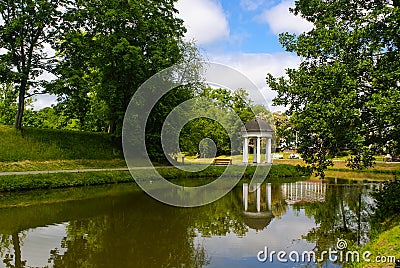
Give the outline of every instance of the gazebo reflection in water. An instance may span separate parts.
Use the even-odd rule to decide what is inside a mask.
[[[242,187],[243,215],[245,224],[250,228],[258,231],[265,229],[274,217],[279,217],[286,212],[286,205],[290,205],[306,203],[323,202],[325,199],[326,189],[327,185],[319,181],[304,181],[303,182],[276,184],[267,183],[261,184],[259,183],[251,186],[247,183],[244,183]]]
[[[270,183],[266,184],[259,184],[253,185],[252,189],[249,189],[249,184],[244,182],[243,187],[243,195],[242,193],[244,208],[244,212],[243,210],[245,224],[250,228],[257,230],[262,230],[268,226],[274,216],[272,212],[272,188]]]

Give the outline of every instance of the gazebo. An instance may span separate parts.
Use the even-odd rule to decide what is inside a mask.
[[[266,163],[268,164],[272,163],[272,139],[274,131],[268,123],[261,119],[257,118],[247,122],[242,130],[242,136],[244,140],[243,145],[243,163],[248,163],[249,153],[249,146],[252,142],[254,146],[254,152],[253,163],[261,164],[261,139],[266,139]]]

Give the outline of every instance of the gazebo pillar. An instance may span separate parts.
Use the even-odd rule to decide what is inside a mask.
[[[258,149],[257,143],[253,137],[253,145],[254,143],[253,152],[253,163],[257,163],[257,147]]]
[[[261,162],[261,138],[259,137],[257,137],[257,163],[260,164]]]
[[[272,147],[271,138],[267,138],[266,147],[266,163],[268,164],[272,163]]]
[[[243,149],[243,163],[248,163],[248,143],[249,139],[246,137],[244,138]]]

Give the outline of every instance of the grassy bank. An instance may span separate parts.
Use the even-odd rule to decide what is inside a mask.
[[[126,167],[126,163],[124,159],[116,158],[117,159],[103,160],[91,159],[63,160],[34,161],[24,160],[26,161],[10,162],[0,162],[0,172],[18,172],[27,171],[60,170],[71,170],[75,169],[77,170],[81,169],[102,168],[122,168]]]
[[[94,185],[119,183],[134,182],[134,180],[128,171],[101,171],[99,172],[65,173],[26,175],[13,175],[0,177],[0,192],[9,192],[36,189],[49,189],[70,187]],[[189,179],[198,178],[217,178],[225,171],[226,167],[220,166],[210,166],[204,170],[196,173],[188,172],[173,168],[158,168],[157,170],[160,175],[169,180],[180,179],[185,178]],[[307,175],[304,171],[293,166],[289,165],[280,165],[278,166],[272,166],[267,178],[270,181],[278,181],[284,178],[296,178]],[[231,176],[239,176],[243,179],[250,180],[255,172],[255,167],[247,167],[243,176],[238,172],[232,171]],[[151,179],[152,174],[145,170],[138,170],[136,173],[138,177],[145,179]]]
[[[347,167],[345,160],[334,160],[334,166],[329,167],[325,172],[326,178],[341,178],[359,180],[369,180],[373,181],[380,180],[392,180],[396,176],[400,176],[400,163],[390,162],[385,162],[377,161],[372,169],[371,168],[360,170],[353,170]],[[306,166],[305,162],[301,160],[297,159],[277,159],[273,161],[276,164],[290,164],[295,165]]]
[[[359,252],[363,253],[368,251],[372,254],[367,258],[371,261],[366,261],[362,259],[360,263],[353,263],[349,266],[353,267],[366,268],[389,267],[396,267],[392,259],[400,259],[400,223],[392,228],[382,233],[375,239],[361,248]]]
[[[71,131],[46,129],[24,128],[23,131],[18,131],[10,126],[6,126],[0,125],[0,162],[38,161],[59,160],[84,159],[109,160],[117,158],[122,158],[122,151],[117,142],[112,142],[108,135],[100,133],[95,133]]]

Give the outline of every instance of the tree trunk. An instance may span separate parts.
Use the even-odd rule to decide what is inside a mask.
[[[18,233],[13,233],[12,236],[13,245],[15,258],[15,268],[21,268],[22,266],[21,251],[19,237]]]
[[[22,128],[22,123],[25,106],[25,95],[27,88],[28,79],[29,75],[28,74],[23,78],[21,80],[21,84],[19,88],[18,103],[18,108],[16,117],[15,122],[15,127],[17,130],[21,130]]]
[[[26,83],[22,82],[21,85],[19,92],[19,95],[18,100],[19,98],[18,104],[18,108],[16,117],[15,121],[15,125],[14,125],[17,130],[21,130],[22,128],[22,122],[25,106],[25,93]]]
[[[358,219],[357,224],[358,222],[357,240],[357,244],[360,245],[361,243],[361,214],[362,192],[362,188],[358,188],[359,192],[358,203],[359,201],[357,214]]]
[[[341,198],[340,203],[340,207],[342,216],[343,228],[346,233],[348,231],[346,221],[345,211],[343,198],[343,193],[341,193],[340,200]]]
[[[109,124],[108,131],[109,134],[115,134],[116,130],[116,124],[115,120],[111,120]]]

